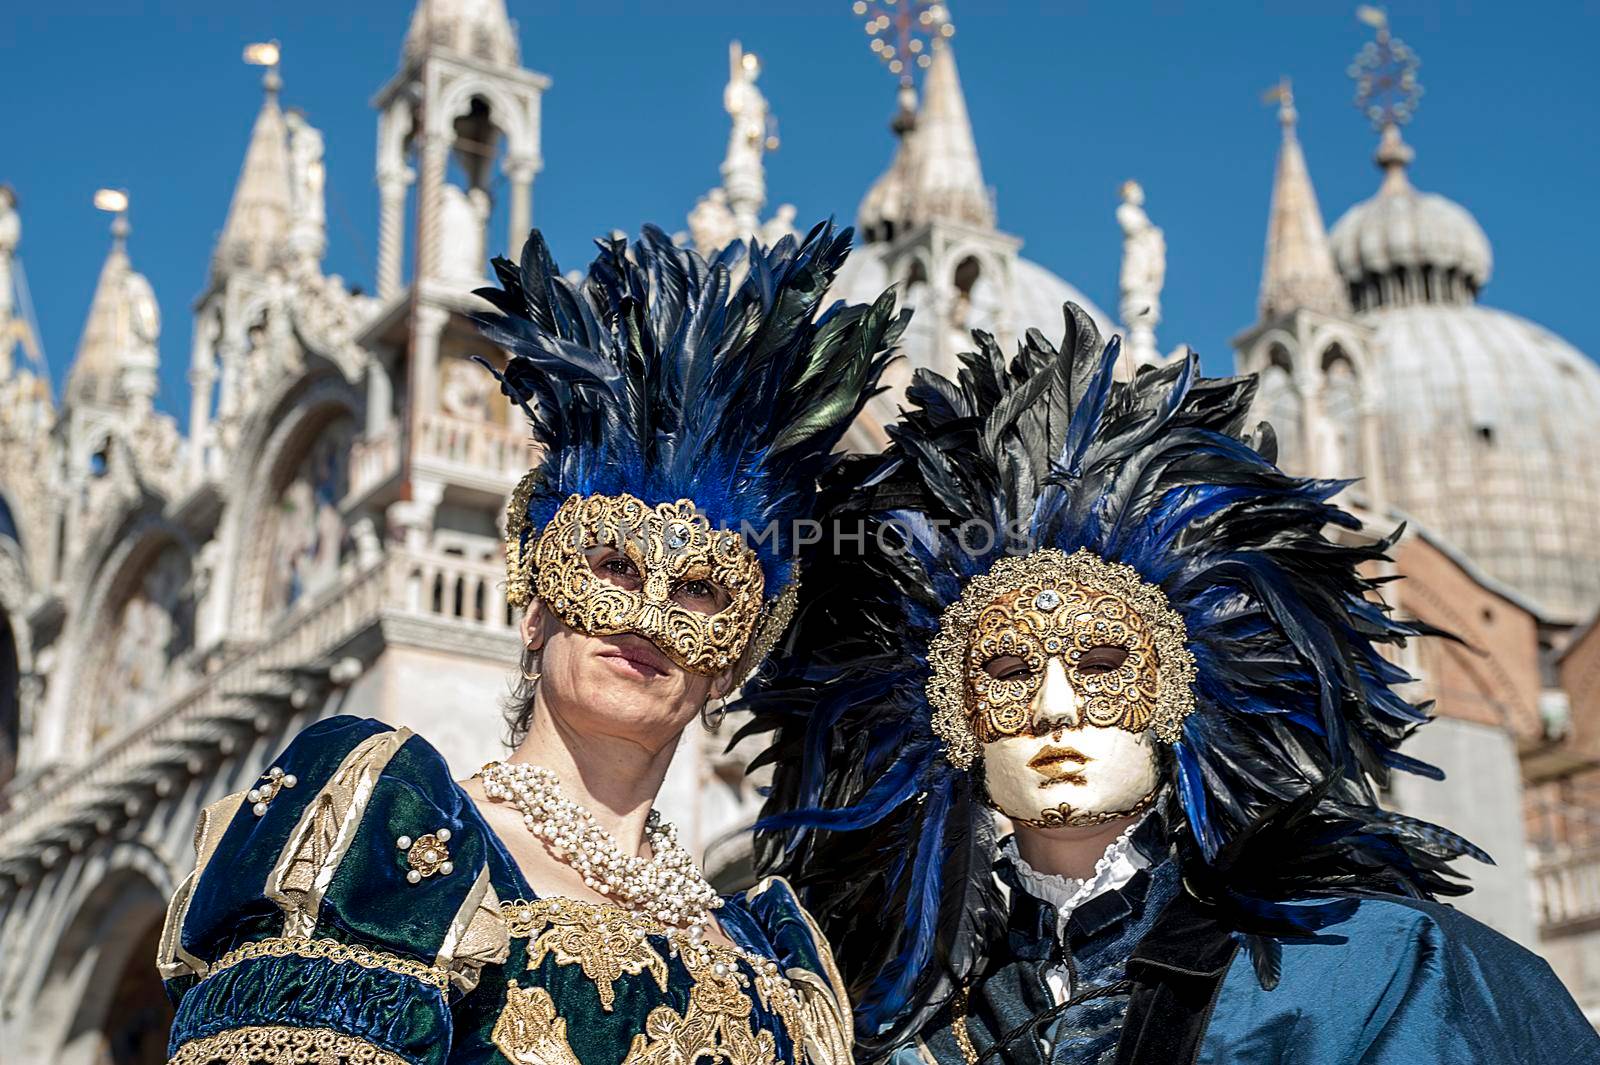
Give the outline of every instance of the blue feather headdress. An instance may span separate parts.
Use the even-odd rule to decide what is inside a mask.
[[[770,597],[792,583],[795,523],[812,518],[818,480],[835,461],[833,451],[875,387],[904,323],[888,291],[872,305],[837,303],[822,311],[822,300],[848,252],[851,232],[822,223],[799,241],[787,236],[770,248],[735,243],[709,262],[649,225],[631,247],[622,239],[605,240],[581,283],[564,279],[538,230],[532,231],[518,265],[499,258],[493,263],[500,287],[478,290],[500,313],[476,316],[484,334],[511,354],[504,372],[494,371],[503,392],[526,411],[542,458],[517,503],[524,508],[514,547],[524,551],[570,494],[633,494],[651,505],[689,498],[713,527],[756,532],[746,540],[759,556]]]
[[[1461,892],[1443,863],[1478,850],[1449,832],[1378,809],[1373,787],[1395,769],[1438,775],[1396,749],[1428,713],[1394,690],[1409,678],[1379,650],[1433,630],[1389,617],[1359,567],[1382,560],[1392,539],[1359,545],[1331,540],[1325,531],[1359,524],[1331,500],[1347,482],[1294,478],[1277,469],[1271,429],[1245,430],[1255,380],[1201,378],[1196,356],[1114,383],[1118,341],[1104,345],[1082,309],[1068,303],[1061,349],[1031,329],[1012,361],[982,332],[954,381],[919,370],[886,454],[841,468],[827,490],[844,532],[864,532],[865,550],[820,551],[806,557],[807,589],[778,671],[745,689],[751,733],[770,732],[770,744],[754,765],[772,765],[774,777],[757,840],[758,865],[789,876],[823,923],[856,1001],[860,1051],[870,1057],[902,1042],[971,974],[1004,927],[992,869],[996,839],[979,772],[955,768],[931,725],[928,651],[946,608],[1003,555],[1082,548],[1138,571],[1183,618],[1196,667],[1195,708],[1162,758],[1169,799],[1162,813],[1191,885],[1205,885],[1210,903],[1264,919],[1283,917],[1269,900],[1345,887],[1426,895]],[[1008,533],[978,555],[960,530],[973,524]]]

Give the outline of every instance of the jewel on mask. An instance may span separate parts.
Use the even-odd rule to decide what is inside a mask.
[[[1060,594],[1053,589],[1048,588],[1039,592],[1034,600],[1035,607],[1046,612],[1051,612],[1061,605],[1062,600]]]

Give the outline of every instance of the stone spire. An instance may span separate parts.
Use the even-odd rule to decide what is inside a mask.
[[[212,275],[214,282],[237,270],[264,272],[274,263],[290,230],[292,215],[290,172],[285,119],[277,100],[281,82],[275,66],[270,66],[263,80],[265,96],[255,123],[224,227],[212,257]]]
[[[895,152],[889,166],[871,185],[858,207],[857,227],[865,240],[871,242],[892,240],[907,224],[914,171],[917,98],[913,85],[902,85],[899,89],[897,114],[889,125],[896,138]]]
[[[1271,198],[1259,309],[1263,319],[1301,308],[1337,315],[1349,314],[1348,294],[1336,271],[1321,213],[1296,131],[1297,114],[1287,78],[1271,93],[1278,100],[1282,139]]]
[[[403,47],[405,60],[416,59],[433,46],[503,66],[516,67],[520,65],[520,53],[515,28],[508,16],[504,0],[418,0]]]
[[[936,220],[962,223],[986,229],[994,227],[995,213],[989,190],[985,183],[951,45],[942,39],[932,45],[932,57],[923,88],[923,101],[915,124],[915,170],[911,201],[912,218],[917,223]]]
[[[94,406],[131,406],[141,413],[149,411],[155,393],[158,362],[159,312],[149,281],[133,270],[126,250],[127,222],[125,209],[117,211],[112,227],[113,241],[101,271],[67,383],[66,396],[68,404]]]

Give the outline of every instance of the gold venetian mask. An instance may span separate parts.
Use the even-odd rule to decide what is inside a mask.
[[[764,611],[764,574],[759,559],[737,532],[713,529],[688,499],[652,506],[631,495],[569,496],[538,536],[526,558],[520,546],[531,476],[512,494],[507,537],[508,601],[521,608],[535,595],[569,627],[593,637],[632,632],[647,639],[686,671],[713,677],[738,663],[762,629],[753,658],[757,662],[780,633],[794,599],[789,589],[773,609]],[[602,557],[605,574],[597,570],[592,557]]]
[[[969,768],[983,743],[1026,733],[1031,726],[1032,707],[1051,659],[1058,659],[1077,699],[1084,724],[1119,728],[1135,734],[1151,730],[1167,744],[1177,741],[1183,720],[1193,709],[1194,660],[1185,645],[1186,628],[1159,588],[1143,580],[1131,567],[1106,561],[1083,548],[1070,555],[1053,548],[1001,560],[987,573],[969,582],[959,600],[946,610],[930,650],[931,676],[928,685],[935,732],[945,741],[947,757],[958,767]],[[991,663],[1011,660],[1015,665],[992,676]]]

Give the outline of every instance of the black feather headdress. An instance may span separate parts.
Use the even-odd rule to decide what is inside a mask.
[[[1294,478],[1277,469],[1271,429],[1246,430],[1254,380],[1200,378],[1196,356],[1114,383],[1118,340],[1104,346],[1086,313],[1069,303],[1061,348],[1030,329],[1012,360],[983,332],[953,381],[919,370],[886,454],[839,469],[828,490],[846,536],[805,557],[807,591],[777,672],[746,688],[751,733],[771,733],[757,764],[773,766],[773,783],[758,834],[758,865],[791,877],[825,927],[856,1002],[860,1049],[870,1057],[904,1041],[980,963],[1005,920],[991,870],[996,841],[980,773],[955,768],[931,724],[928,651],[946,608],[1004,555],[1084,548],[1158,586],[1184,622],[1196,669],[1195,708],[1162,756],[1173,848],[1196,874],[1185,883],[1233,916],[1241,930],[1269,935],[1294,924],[1274,900],[1320,888],[1380,890],[1420,895],[1463,891],[1446,873],[1446,860],[1479,851],[1452,833],[1377,809],[1374,787],[1394,768],[1437,775],[1396,748],[1428,714],[1394,690],[1410,678],[1379,650],[1432,630],[1390,617],[1361,568],[1383,559],[1392,539],[1366,544],[1330,540],[1327,529],[1359,524],[1331,500],[1347,482]],[[1283,838],[1297,833],[1306,857],[1297,863]],[[985,546],[967,530],[1000,530]],[[1283,861],[1262,862],[1263,846]]]
[[[905,322],[888,291],[872,305],[837,303],[823,311],[821,302],[848,252],[851,232],[822,223],[799,241],[787,236],[770,248],[736,242],[709,262],[650,225],[631,247],[623,238],[597,241],[600,251],[580,283],[563,278],[538,230],[532,231],[518,265],[500,257],[493,264],[500,287],[478,290],[500,313],[476,316],[484,333],[512,356],[499,378],[503,392],[527,412],[542,456],[528,496],[522,538],[536,537],[569,494],[632,494],[651,504],[689,498],[713,527],[755,531],[748,539],[761,560],[768,591],[774,593],[791,583],[795,523],[811,517],[818,478],[833,464],[836,445],[871,395]]]

